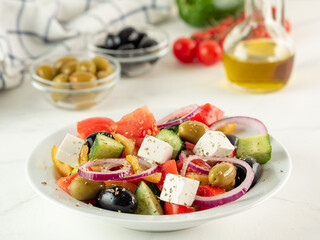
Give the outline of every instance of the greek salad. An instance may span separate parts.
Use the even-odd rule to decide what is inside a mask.
[[[224,117],[224,111],[209,103],[200,106],[195,104],[181,108],[158,121],[145,105],[126,115],[116,122],[109,118],[104,117],[88,118],[77,123],[78,136],[67,133],[59,146],[53,146],[51,153],[53,164],[61,176],[56,182],[58,187],[76,199],[96,207],[121,213],[125,213],[149,215],[165,215],[189,213],[208,209],[237,200],[256,184],[261,175],[261,166],[271,159],[271,146],[269,136],[265,125],[257,119],[243,116]],[[244,126],[256,131],[257,135],[246,137],[238,137],[232,134],[237,126]]]

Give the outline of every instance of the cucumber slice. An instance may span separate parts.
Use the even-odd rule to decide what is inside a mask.
[[[173,156],[171,156],[175,159],[181,150],[183,146],[183,142],[179,136],[171,130],[165,129],[161,129],[161,130],[155,137],[161,140],[166,142],[172,146],[173,150]]]
[[[89,156],[88,156],[90,161],[95,159],[112,158],[118,158],[122,153],[125,147],[123,144],[111,138],[101,134],[98,134],[96,137],[90,150]]]
[[[151,190],[143,180],[139,184],[137,189],[135,193],[136,198],[138,202],[138,204],[137,209],[135,213],[137,214],[148,215],[163,215],[163,210],[159,202],[156,197],[152,192]]]
[[[265,134],[263,135],[258,135],[256,136],[239,138],[238,140],[236,153],[236,157],[239,158],[245,156],[250,156],[254,158],[261,164],[263,164],[267,162],[271,159],[271,154],[272,148],[270,142],[269,134]]]

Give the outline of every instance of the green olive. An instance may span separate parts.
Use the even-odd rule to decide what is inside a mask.
[[[76,67],[76,71],[90,72],[91,73],[95,74],[97,69],[96,70],[96,66],[93,62],[93,61],[88,60],[84,60],[80,62],[79,62]]]
[[[100,191],[104,189],[106,187],[105,186],[104,182],[87,180],[79,176],[74,179],[71,183],[68,188],[68,190],[72,196],[78,200],[82,201],[94,199]]]
[[[196,144],[200,138],[204,135],[205,132],[209,129],[208,126],[200,122],[196,121],[188,121],[181,123],[178,130],[178,134],[180,138],[191,143]]]
[[[37,67],[39,68],[36,69],[36,73],[38,76],[48,80],[52,80],[53,76],[53,70],[50,65],[46,64],[43,64]]]
[[[60,72],[65,74],[70,75],[74,72],[76,71],[77,64],[78,64],[77,60],[72,60],[74,61],[70,61],[64,64],[61,68]]]
[[[112,70],[110,71],[111,70],[107,70],[105,71],[98,71],[96,75],[98,79],[104,78],[110,75],[111,73],[112,75]]]
[[[230,189],[230,187],[234,186],[235,182],[236,172],[236,168],[233,164],[225,162],[222,162],[217,164],[213,167],[211,169],[208,176],[209,182],[212,186],[217,187],[226,188]]]
[[[96,65],[97,71],[105,71],[107,70],[112,72],[112,67],[109,61],[106,59],[100,56],[97,56],[92,59],[92,62]]]
[[[59,74],[53,78],[53,83],[52,87],[56,89],[67,89],[69,88],[68,85],[62,84],[68,82],[68,75],[62,73],[60,74]],[[62,93],[53,92],[52,94],[51,92],[51,96],[54,102],[59,102],[66,98],[66,94]]]
[[[96,76],[93,74],[89,72],[77,71],[78,72],[74,72],[69,78],[70,83],[75,83],[71,86],[75,89],[78,89],[89,88],[97,86],[96,80],[97,80]],[[88,82],[87,84],[82,84],[80,85],[76,83],[85,83]]]
[[[54,68],[57,74],[60,73],[62,66],[68,62],[73,61],[75,61],[78,60],[74,57],[70,56],[67,56],[60,58],[54,62],[53,66],[53,70]]]
[[[53,81],[57,83],[67,83],[68,81],[68,75],[63,73],[61,73],[59,74],[53,78]]]

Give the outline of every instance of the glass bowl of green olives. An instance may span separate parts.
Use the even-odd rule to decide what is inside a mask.
[[[134,26],[136,27],[128,26],[123,27],[121,24],[116,24],[109,27],[107,31],[106,30],[93,34],[88,37],[87,46],[89,50],[98,54],[107,54],[112,56],[120,62],[121,66],[121,75],[127,77],[136,77],[148,72],[159,62],[159,60],[169,52],[169,37],[167,33],[148,25]]]
[[[75,110],[89,108],[103,101],[110,93],[120,79],[120,65],[117,60],[112,57],[100,54],[96,54],[85,51],[83,52],[71,52],[66,54],[52,53],[36,60],[30,67],[30,72],[32,79],[32,85],[43,94],[45,98],[55,106],[62,108]]]

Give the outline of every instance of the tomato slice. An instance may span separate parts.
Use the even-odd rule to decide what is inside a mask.
[[[200,196],[206,197],[210,196],[214,196],[225,193],[225,190],[221,188],[215,187],[208,185],[200,185],[197,191],[197,195]]]
[[[159,132],[159,131],[156,125],[156,121],[153,115],[149,110],[147,106],[142,106],[144,107],[139,108],[132,112],[122,117],[119,121],[115,123],[114,128],[115,132],[121,134],[127,138],[134,140],[136,146],[140,147],[143,140],[146,135],[150,135],[153,136]]]
[[[86,139],[86,137],[92,133],[100,131],[105,131],[112,132],[113,130],[113,126],[115,123],[112,119],[103,117],[96,117],[92,118],[89,118],[81,121],[77,123],[77,130],[80,138],[85,139]]]
[[[75,174],[74,174],[70,176],[62,177],[57,180],[56,183],[60,189],[61,189],[67,193],[70,194],[68,190],[68,188],[71,183],[78,175],[76,172]]]
[[[183,166],[183,163],[180,159],[176,161],[177,168],[178,172],[180,172]]]
[[[186,141],[185,144],[186,149],[189,150],[193,150],[195,146],[196,145]]]
[[[199,196],[208,197],[214,196],[222,194],[226,192],[225,190],[221,188],[215,187],[208,185],[200,185],[197,191],[197,195]],[[198,207],[198,210],[205,210],[210,208]]]
[[[166,202],[164,202],[164,209],[165,215],[182,214],[188,213],[195,212],[195,210],[194,208],[185,206],[172,203]]]
[[[224,113],[222,110],[209,103],[208,103],[201,106],[200,105],[201,111],[193,117],[190,118],[190,120],[194,121],[198,121],[203,123],[207,125],[208,126],[210,126],[215,122],[219,120],[223,117]]]
[[[174,160],[170,160],[160,165],[159,166],[159,172],[161,172],[161,179],[158,184],[157,182],[157,187],[162,191],[163,186],[164,182],[165,179],[167,174],[169,173],[178,175],[178,171],[176,161]]]

